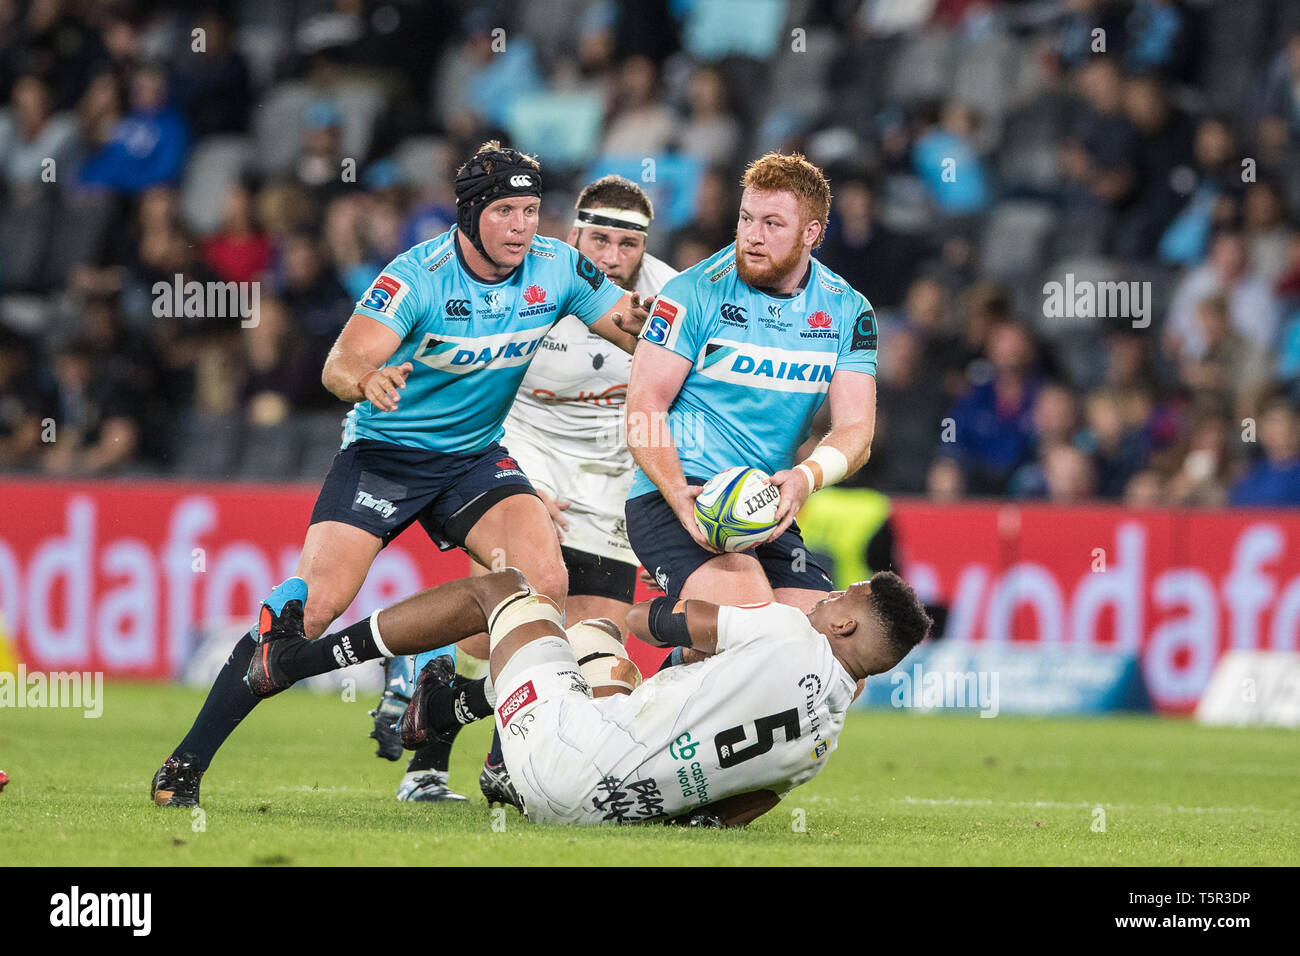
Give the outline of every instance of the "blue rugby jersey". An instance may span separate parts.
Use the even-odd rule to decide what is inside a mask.
[[[572,313],[589,326],[615,305],[622,293],[589,259],[561,240],[536,236],[522,264],[503,280],[488,283],[471,274],[459,256],[454,225],[447,233],[417,245],[396,257],[378,276],[353,311],[377,320],[398,334],[403,340],[386,365],[413,363],[397,411],[381,412],[366,400],[355,404],[345,420],[343,448],[362,437],[443,452],[476,453],[501,437],[503,421],[539,344],[559,318]]]
[[[734,243],[669,281],[655,301],[640,338],[656,347],[666,348],[694,363],[669,410],[668,421],[685,474],[707,478],[735,465],[755,466],[770,474],[792,467],[795,451],[808,438],[814,416],[824,400],[834,373],[839,369],[875,374],[877,331],[873,309],[867,299],[813,257],[805,284],[789,296],[772,295],[745,284],[737,275]],[[638,467],[629,492],[630,499],[655,489],[650,480]],[[653,424],[628,421],[629,434]]]

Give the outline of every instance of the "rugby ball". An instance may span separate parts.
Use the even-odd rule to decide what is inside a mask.
[[[713,547],[726,552],[735,552],[766,539],[777,525],[776,517],[780,503],[779,489],[772,484],[768,475],[756,468],[737,466],[721,472],[708,481],[695,501],[695,520],[700,531]]]

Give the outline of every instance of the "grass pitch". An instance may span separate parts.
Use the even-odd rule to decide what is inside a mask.
[[[1064,720],[853,711],[826,771],[743,831],[708,831],[661,827],[565,828],[527,825],[511,808],[493,818],[477,789],[477,773],[491,733],[487,721],[462,732],[452,757],[451,785],[472,799],[461,805],[397,804],[393,794],[403,766],[374,758],[367,709],[375,703],[294,691],[262,704],[231,738],[203,780],[203,814],[154,807],[148,800],[149,779],[195,715],[205,693],[175,686],[108,684],[100,720],[69,709],[0,711],[0,764],[12,781],[0,795],[0,857],[6,865],[544,865],[557,864],[780,865],[1297,865],[1300,853],[1300,736],[1280,729],[1210,729],[1182,721],[1144,717]]]

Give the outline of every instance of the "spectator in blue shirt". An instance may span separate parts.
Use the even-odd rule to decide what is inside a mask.
[[[1229,503],[1234,506],[1300,506],[1300,423],[1297,419],[1297,408],[1284,398],[1278,398],[1268,404],[1260,416],[1258,426],[1258,436],[1264,452],[1263,458],[1232,488]]]
[[[972,141],[977,122],[975,115],[967,106],[951,101],[943,107],[941,116],[936,117],[931,111],[926,128],[917,138],[912,149],[913,167],[942,213],[950,215],[963,215],[977,212],[988,205],[989,191],[984,164]]]
[[[950,413],[956,456],[961,464],[968,488],[974,494],[1003,494],[1013,472],[1033,456],[1035,444],[1032,410],[1039,387],[1039,379],[1033,342],[1026,329],[1009,320],[990,329],[986,355],[993,371],[990,380],[972,385],[957,402]]]
[[[119,121],[109,142],[97,153],[89,158],[82,169],[81,178],[84,183],[103,186],[132,196],[156,185],[176,185],[181,175],[189,139],[186,124],[179,112],[169,106],[165,73],[158,66],[140,68],[131,78],[131,111]]]

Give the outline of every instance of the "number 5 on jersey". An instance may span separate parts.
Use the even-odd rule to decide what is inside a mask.
[[[737,751],[734,746],[748,737],[746,724],[724,730],[714,737],[720,768],[725,769],[766,753],[774,746],[774,731],[783,730],[785,742],[793,742],[800,734],[798,709],[792,708],[785,711],[757,719],[753,724],[756,739],[754,743]]]

